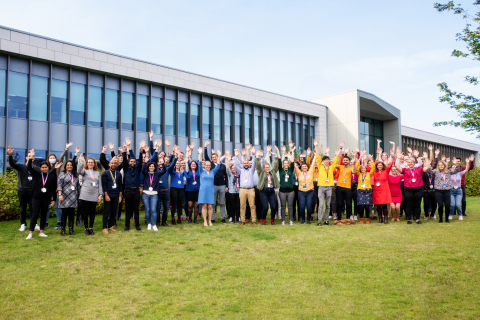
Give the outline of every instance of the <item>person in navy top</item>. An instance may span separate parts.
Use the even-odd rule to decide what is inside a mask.
[[[185,195],[188,207],[188,211],[187,215],[188,219],[188,223],[192,223],[192,212],[194,212],[193,222],[197,223],[198,212],[199,208],[198,203],[198,198],[200,187],[200,173],[198,169],[198,164],[194,161],[188,161],[185,166],[186,170],[184,174],[187,179],[187,183],[185,189]],[[188,155],[192,150],[190,146],[187,146],[187,157],[189,157]]]
[[[172,201],[171,206],[172,225],[180,224],[181,222],[182,211],[184,195],[184,171],[181,170],[182,163],[179,159],[179,155],[180,151],[178,147],[174,147],[173,150],[175,156],[175,160],[177,160],[173,169],[170,173],[170,196]],[[177,223],[175,223],[175,213],[177,213]]]
[[[114,228],[115,221],[115,217],[119,203],[121,203],[122,199],[122,193],[123,187],[122,174],[117,171],[117,163],[115,159],[111,159],[109,166],[109,170],[104,171],[101,176],[102,189],[104,194],[104,203],[103,224],[103,228],[102,232],[105,234],[108,234],[108,230],[115,232],[117,231]]]
[[[158,231],[156,224],[157,220],[157,210],[158,192],[160,189],[160,182],[161,176],[165,175],[166,169],[157,170],[157,166],[155,162],[149,162],[143,167],[142,172],[144,176],[143,192],[142,197],[145,208],[145,215],[148,225],[147,230],[151,230]]]
[[[130,230],[130,220],[133,216],[134,218],[136,230],[141,231],[139,220],[140,190],[139,192],[140,177],[142,166],[142,155],[141,153],[137,161],[131,149],[130,152],[130,156],[127,161],[127,151],[124,147],[123,158],[123,166],[122,164],[124,179],[124,193],[126,217],[125,224],[125,231]]]

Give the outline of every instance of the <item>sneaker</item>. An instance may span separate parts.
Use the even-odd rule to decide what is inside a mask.
[[[38,230],[39,232],[40,228],[38,224],[36,224],[35,229],[37,232]]]
[[[20,231],[25,231],[26,227],[26,225],[24,224],[22,224],[19,230]]]
[[[49,226],[48,222],[45,224],[45,228],[48,228]]]
[[[33,235],[32,233],[29,233],[27,237],[26,236],[27,241],[28,239],[32,239]]]
[[[407,224],[412,224],[412,221],[408,221]]]
[[[358,220],[357,216],[354,216],[353,220],[357,221]]]
[[[102,233],[104,234],[108,234],[108,230],[106,229],[102,229]]]
[[[318,226],[322,226],[322,222],[318,222],[317,225]]]
[[[266,220],[262,220],[262,225],[266,225]]]
[[[43,232],[38,235],[41,237],[49,237],[44,233]]]
[[[153,226],[153,231],[158,231],[158,229],[156,225]]]
[[[435,213],[432,218],[433,220],[437,220]]]
[[[222,223],[226,223],[226,220],[224,219],[221,220]]]
[[[459,216],[458,220],[463,220],[463,216]]]
[[[451,220],[453,219],[453,216],[451,215],[450,214],[448,219]]]
[[[229,222],[232,222],[232,217],[230,217],[229,220]]]
[[[416,223],[418,224],[422,224],[420,220],[417,220]]]
[[[329,219],[332,219],[332,216],[330,214]]]
[[[290,221],[289,224],[292,225],[293,225],[293,221]]]
[[[426,216],[425,215],[424,220],[428,220],[429,218],[430,217]]]
[[[59,222],[57,222],[57,224],[55,228],[56,229],[54,230],[61,229],[61,223]]]
[[[125,227],[124,231],[129,231],[130,229],[130,227]]]
[[[467,214],[463,213],[463,216],[466,217],[467,217]]]
[[[147,230],[152,230],[152,226],[153,225],[149,224],[148,223]]]
[[[327,221],[324,222],[325,225],[329,225],[329,222]]]
[[[285,225],[285,221],[282,221],[282,225]]]
[[[302,219],[301,224],[305,224],[305,221],[303,220]]]
[[[141,230],[140,226],[136,226],[136,230],[138,231],[142,231]]]

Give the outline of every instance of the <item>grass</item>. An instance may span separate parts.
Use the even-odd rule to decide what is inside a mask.
[[[77,226],[77,235],[64,237],[51,227],[46,230],[49,238],[39,238],[37,231],[33,240],[25,240],[27,233],[17,232],[19,221],[0,223],[0,318],[78,319],[185,318],[210,319],[480,319],[480,198],[468,198],[468,217],[463,221],[453,220],[450,224],[427,221],[421,225],[408,225],[404,222],[385,225],[322,226],[308,225],[245,226],[216,224],[209,229],[200,224],[161,228],[159,232],[133,231],[104,235],[100,231],[101,217],[97,216],[95,227],[96,236],[86,237]],[[123,231],[123,222],[117,228]]]

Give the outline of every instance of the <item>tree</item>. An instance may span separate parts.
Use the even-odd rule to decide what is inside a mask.
[[[460,121],[456,121],[452,120],[448,121],[435,122],[433,126],[446,126],[446,125],[463,128],[466,132],[472,132],[477,134],[477,138],[480,138],[480,99],[474,97],[474,96],[461,93],[451,90],[445,82],[444,82],[437,85],[444,94],[440,97],[440,101],[449,104],[451,108],[457,111],[461,119]],[[468,58],[476,61],[480,61],[480,10],[474,15],[469,14],[467,10],[461,7],[461,5],[456,6],[452,0],[445,4],[435,3],[434,7],[438,12],[451,11],[455,14],[461,15],[466,22],[466,25],[462,32],[456,34],[456,39],[465,43],[467,51],[454,50],[451,55],[455,57]],[[479,84],[477,77],[470,76],[466,76],[465,81],[470,84],[475,86]],[[474,5],[476,6],[480,5],[480,0],[475,0]],[[472,23],[477,26],[472,29]]]

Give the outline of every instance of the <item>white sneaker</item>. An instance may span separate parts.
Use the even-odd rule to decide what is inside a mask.
[[[229,222],[232,222],[232,217],[230,217],[229,220]]]
[[[357,216],[356,217],[355,215],[353,220],[357,221],[356,220],[358,219]]]
[[[40,228],[38,224],[36,224],[35,229],[37,232],[38,230],[39,232]]]
[[[437,220],[436,215],[434,213],[433,220]]]
[[[282,221],[282,225],[285,225],[285,221]]]
[[[147,230],[152,230],[152,226],[153,225],[149,224],[148,223]]]
[[[26,227],[26,225],[24,224],[22,224],[19,230],[20,231],[25,231]]]
[[[26,237],[27,241],[28,239],[32,239],[33,235],[34,234],[28,233],[30,234]]]
[[[332,219],[332,216],[330,214],[329,219]]]
[[[463,216],[459,216],[458,220],[463,220]]]
[[[453,216],[451,215],[449,215],[449,220],[452,220],[453,218]]]
[[[425,215],[424,220],[428,220],[429,218],[430,217],[426,216]]]
[[[293,221],[289,221],[291,222],[288,224],[293,225]]]
[[[158,229],[156,225],[154,225],[153,228],[154,231],[158,231]]]
[[[41,237],[48,237],[45,233],[42,232],[38,235]]]

